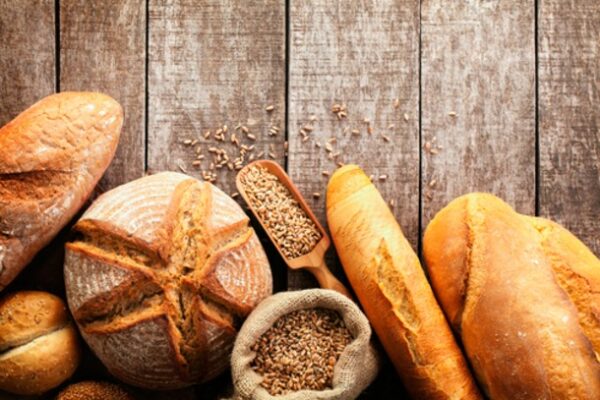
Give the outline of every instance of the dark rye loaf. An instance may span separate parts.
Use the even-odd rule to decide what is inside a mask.
[[[124,115],[120,106],[112,97],[97,93],[65,92],[45,97],[0,129],[0,291],[9,284],[31,260],[73,217],[87,199],[113,158],[118,142]]]
[[[236,202],[214,186],[179,173],[165,172],[139,179],[105,193],[87,211],[75,226],[80,239],[67,245],[65,265],[65,280],[69,305],[83,337],[113,375],[130,384],[151,389],[169,389],[187,386],[213,378],[227,367],[232,346],[240,322],[258,303],[272,293],[272,279],[268,261],[247,217]]]

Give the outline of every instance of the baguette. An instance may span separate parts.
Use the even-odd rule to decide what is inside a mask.
[[[415,253],[406,239],[386,203],[370,180],[358,166],[348,165],[337,170],[330,180],[327,191],[327,219],[335,246],[347,276],[380,340],[412,398],[419,399],[481,399],[480,394],[469,371],[465,360],[438,305]]]
[[[17,275],[32,259],[73,217],[87,199],[114,156],[123,120],[122,108],[112,97],[97,93],[64,92],[45,97],[0,129],[0,291],[14,279]]]
[[[544,221],[524,218],[501,200],[489,194],[475,193],[457,198],[440,211],[430,223],[424,235],[424,254],[432,284],[440,302],[453,327],[459,334],[480,384],[491,399],[570,399],[591,400],[600,398],[600,367],[591,343],[578,320],[578,312],[575,305],[558,283],[562,279],[571,279],[567,267],[562,278],[555,276],[552,266],[576,265],[560,255],[565,252],[571,258],[582,246],[570,239],[564,242],[565,234],[560,229],[555,231],[562,238],[557,242],[540,234],[548,224]],[[587,274],[595,276],[596,282],[590,284],[597,288],[597,271]],[[574,296],[579,296],[578,290],[588,290],[583,287],[574,288]],[[597,292],[581,299],[597,299]],[[588,324],[587,329],[597,329]],[[590,306],[597,310],[597,303]]]

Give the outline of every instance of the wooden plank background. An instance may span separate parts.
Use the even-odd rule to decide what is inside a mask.
[[[10,0],[0,0],[0,125],[4,125],[37,100],[47,95],[54,93],[56,89],[56,80],[55,63],[56,59],[55,36],[55,9],[53,1],[25,0],[16,3]]]
[[[357,163],[373,176],[384,197],[393,202],[393,210],[413,246],[419,250],[421,233],[432,216],[455,196],[474,190],[492,191],[523,212],[551,217],[567,226],[600,255],[600,4],[595,0],[568,2],[553,0],[468,0],[453,2],[438,0],[369,0],[344,4],[322,0],[260,0],[249,5],[241,0],[137,0],[90,2],[79,0],[0,0],[0,124],[6,123],[34,101],[57,90],[104,90],[124,105],[126,120],[117,156],[98,188],[99,193],[151,171],[181,170],[198,177],[209,168],[208,142],[203,135],[226,126],[250,144],[284,165],[324,224],[326,177],[321,172],[332,172],[340,163]],[[68,235],[67,228],[8,289],[35,288],[62,293],[62,246]],[[262,236],[273,267],[277,291],[316,285],[305,273],[287,273],[285,266]],[[384,360],[384,371],[361,398],[367,399],[406,397],[390,365]],[[214,382],[170,394],[161,394],[160,398],[218,398],[231,393],[230,379],[226,373]],[[89,352],[75,379],[109,376]],[[219,169],[216,185],[233,194],[234,171]],[[333,249],[327,261],[338,276],[344,278]],[[331,109],[335,104],[345,107],[346,116],[340,119]],[[243,124],[257,137],[254,142],[239,131]],[[197,166],[197,145],[206,158]],[[224,142],[223,147],[233,155],[233,145]],[[198,139],[193,147],[184,141]],[[268,134],[276,126],[278,134]]]
[[[535,53],[534,8],[531,1],[459,1],[429,0],[422,3],[422,108],[421,112],[423,158],[422,191],[423,228],[439,209],[456,197],[472,191],[484,191],[493,193],[504,199],[519,211],[534,214],[536,197],[535,178],[536,169],[535,156]]]
[[[275,160],[284,164],[285,80],[285,2],[255,1],[250,8],[243,2],[231,0],[191,1],[177,1],[151,0],[149,7],[149,58],[148,167],[149,171],[172,170],[185,170],[191,175],[200,177],[200,171],[207,170],[211,161],[206,147],[214,145],[214,140],[204,140],[203,133],[228,126],[228,134],[234,133],[237,125],[246,126],[257,138],[255,152],[275,153]],[[216,184],[228,193],[235,192],[234,173],[223,167],[218,173]],[[187,139],[198,139],[206,157],[198,169],[191,164],[196,156],[195,148],[182,144]],[[227,141],[220,145],[230,155],[234,154],[235,145]],[[270,137],[267,132],[273,126],[278,127],[282,133]],[[237,135],[242,142],[245,136],[238,129]],[[270,113],[264,109],[269,105],[276,106]],[[249,145],[255,142],[245,140]]]
[[[563,224],[590,246],[596,255],[600,254],[600,58],[600,3],[596,0],[583,0],[575,2],[567,2],[556,0],[540,0],[538,11],[539,89],[538,115],[539,119],[540,187],[539,198],[541,215],[552,218]]]

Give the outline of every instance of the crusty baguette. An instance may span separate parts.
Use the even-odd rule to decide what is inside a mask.
[[[118,187],[100,196],[84,214],[74,227],[79,239],[66,245],[65,281],[69,306],[85,340],[112,374],[129,384],[150,389],[170,389],[188,386],[211,379],[226,369],[239,321],[272,292],[272,278],[267,258],[254,231],[249,225],[249,220],[237,203],[213,185],[179,173],[165,172],[147,176]]]
[[[59,385],[73,374],[80,360],[80,350],[76,330],[69,320],[64,302],[56,296],[43,292],[26,291],[8,294],[0,302],[0,390],[23,395],[41,394]]]
[[[117,146],[123,119],[122,109],[114,99],[99,93],[86,93],[67,92],[49,96],[39,101],[0,129],[0,290],[10,283],[15,277],[31,260],[68,222],[85,202],[112,159]]]
[[[557,282],[541,236],[531,223],[497,197],[487,194],[476,193],[457,198],[438,213],[428,226],[424,238],[424,253],[433,287],[441,304],[453,326],[460,335],[467,354],[480,383],[491,399],[600,399],[600,366],[590,343],[578,321],[578,311]]]
[[[480,394],[468,369],[466,362],[436,301],[417,256],[404,236],[394,216],[375,187],[361,169],[352,164],[338,169],[329,182],[327,193],[327,219],[335,246],[347,276],[379,338],[412,397],[416,399],[481,399]]]

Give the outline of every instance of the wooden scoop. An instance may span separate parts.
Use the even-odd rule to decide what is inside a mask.
[[[238,172],[236,179],[236,185],[239,192],[277,249],[279,253],[285,261],[289,268],[294,269],[306,269],[315,276],[321,287],[334,290],[350,298],[351,297],[348,291],[344,286],[330,271],[325,263],[324,256],[331,243],[327,234],[307,204],[305,200],[297,188],[282,168],[275,162],[268,160],[257,160],[247,165]],[[241,178],[247,169],[256,165],[261,166],[277,177],[282,184],[286,187],[305,212],[314,223],[322,235],[321,239],[310,252],[302,256],[291,259],[286,257],[263,221],[255,210],[246,193]]]

